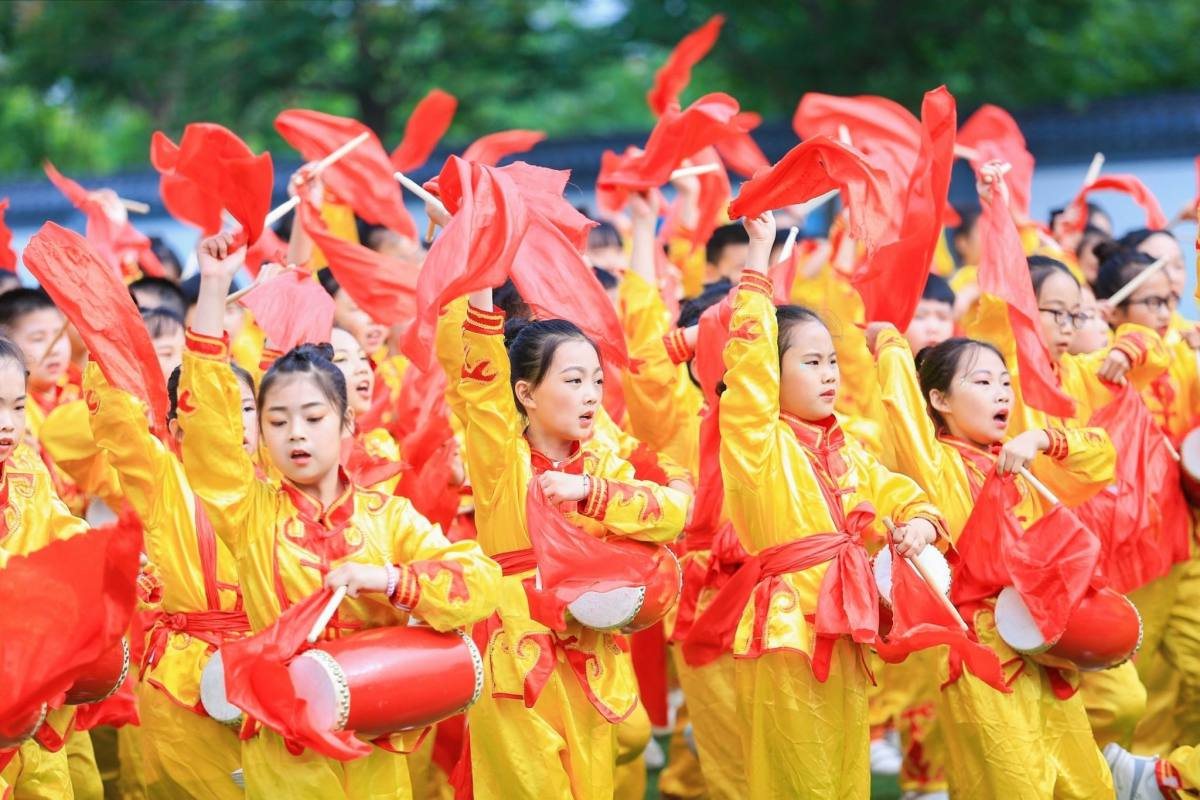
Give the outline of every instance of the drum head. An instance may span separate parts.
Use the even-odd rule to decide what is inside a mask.
[[[200,699],[205,712],[213,719],[226,724],[236,723],[242,718],[242,711],[229,703],[226,692],[225,679],[221,651],[217,649],[208,660],[202,670],[200,678]]]
[[[1006,587],[1000,593],[997,599],[995,610],[995,619],[997,630],[1002,640],[1018,653],[1033,654],[1044,652],[1050,645],[1041,634],[1026,605],[1013,587]]]
[[[344,674],[332,656],[319,649],[314,649],[305,652],[290,662],[288,669],[297,698],[307,704],[309,719],[314,726],[322,730],[336,731],[344,729],[349,716],[350,702],[349,688]]]
[[[645,587],[623,587],[604,592],[586,592],[567,606],[573,617],[583,625],[596,630],[617,630],[631,622],[643,604],[645,596]]]

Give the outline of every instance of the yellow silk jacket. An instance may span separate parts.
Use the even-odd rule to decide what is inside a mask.
[[[98,447],[92,433],[89,410],[84,400],[80,399],[60,404],[49,413],[40,427],[40,441],[56,467],[67,475],[84,497],[97,497],[112,509],[119,509],[122,499],[122,491],[119,477],[110,464],[103,450]]]

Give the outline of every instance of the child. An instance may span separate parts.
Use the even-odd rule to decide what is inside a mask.
[[[954,318],[955,294],[945,279],[935,274],[929,274],[923,292],[912,319],[904,334],[913,352],[918,353],[926,347],[938,344],[952,336],[954,332]]]
[[[749,240],[742,225],[730,224],[716,228],[706,245],[706,261],[704,285],[706,289],[718,283],[731,287],[738,278],[746,263]]]

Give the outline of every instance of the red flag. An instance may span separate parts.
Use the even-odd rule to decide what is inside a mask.
[[[503,283],[517,254],[529,223],[526,209],[510,176],[494,168],[470,163],[452,155],[437,178],[441,199],[454,216],[430,248],[417,281],[415,319],[405,338],[402,351],[418,366],[428,370],[432,365],[433,341],[437,317],[444,304],[478,289],[498,286]]]
[[[397,416],[403,429],[401,449],[409,465],[396,489],[396,494],[410,498],[416,509],[428,519],[442,526],[443,531],[449,531],[459,504],[458,492],[450,483],[453,459],[457,457],[457,446],[450,423],[450,411],[445,399],[447,379],[444,371],[437,367],[424,371],[411,364],[405,373],[398,402]]]
[[[675,236],[680,236],[691,243],[693,251],[704,246],[716,228],[724,210],[728,205],[732,191],[728,175],[717,150],[709,146],[691,157],[690,161],[696,166],[712,164],[717,170],[696,176],[700,187],[697,212],[698,220],[693,229],[680,229],[673,208],[664,225],[659,237],[660,241],[666,241]]]
[[[288,264],[288,243],[283,240],[270,228],[263,228],[262,233],[256,242],[248,246],[245,258],[245,265],[248,272],[256,278],[263,263],[269,263]]]
[[[116,646],[129,625],[136,602],[136,580],[141,543],[140,526],[111,525],[56,541],[27,555],[11,557],[0,573],[0,606],[6,610],[0,617],[0,675],[0,734],[18,733],[4,729],[4,723],[26,718],[45,702],[56,704],[84,669]],[[9,485],[22,478],[10,476]]]
[[[485,135],[469,145],[462,155],[462,160],[489,166],[495,166],[504,158],[510,155],[527,152],[547,137],[543,131],[515,129]]]
[[[647,94],[648,105],[654,114],[660,116],[673,104],[677,103],[680,94],[690,82],[692,68],[707,55],[717,40],[725,19],[724,15],[718,14],[711,17],[704,25],[688,34],[677,44],[664,64],[656,71],[654,84]]]
[[[307,647],[306,637],[331,597],[333,591],[325,589],[290,607],[269,627],[249,637],[225,643],[221,648],[228,701],[283,737],[291,744],[309,748],[330,758],[347,761],[369,754],[372,746],[356,738],[353,731],[332,732],[313,727],[307,712],[307,703],[296,695],[287,664]]]
[[[138,311],[124,283],[100,258],[81,236],[48,221],[30,241],[24,253],[25,264],[70,322],[75,325],[92,358],[99,366],[110,384],[145,400],[151,410],[153,430],[161,437],[167,436],[165,425],[168,402],[166,387],[153,344]]]
[[[1040,318],[1027,264],[1017,227],[997,190],[989,202],[983,202],[979,222],[981,255],[978,273],[980,289],[1007,302],[1009,322],[1016,345],[1021,389],[1026,403],[1055,417],[1068,418],[1074,415],[1075,401],[1061,389],[1048,351],[1040,336]]]
[[[873,166],[857,151],[824,136],[817,136],[796,146],[768,170],[745,182],[729,207],[729,216],[733,219],[756,216],[766,211],[809,200],[833,189],[839,189],[849,209],[851,236],[866,245],[868,252],[874,252],[888,228],[892,202],[886,174]]]
[[[276,349],[286,353],[300,344],[328,342],[334,319],[334,302],[327,292],[315,281],[310,273],[299,269],[288,269],[280,274],[254,287],[237,302],[252,313],[255,323],[266,333],[268,342]]]
[[[415,107],[407,122],[403,139],[389,157],[395,170],[406,172],[417,170],[426,163],[442,137],[450,126],[457,108],[457,98],[441,89],[434,88]]]
[[[675,107],[667,109],[656,124],[647,141],[644,151],[628,150],[622,157],[607,151],[602,157],[601,171],[597,181],[598,191],[610,193],[607,205],[623,206],[625,195],[630,191],[644,191],[657,188],[669,182],[671,173],[685,159],[742,129],[736,120],[739,110],[738,102],[728,94],[712,93],[702,97],[681,112]]]
[[[0,202],[0,270],[15,272],[17,268],[17,258],[12,246],[13,234],[5,223],[4,217],[9,205],[9,198],[2,198]]]
[[[216,234],[222,227],[222,211],[228,211],[244,229],[249,243],[255,243],[262,232],[265,218],[270,209],[274,172],[270,154],[265,152],[256,156],[242,140],[225,127],[210,123],[194,123],[187,125],[178,146],[160,131],[155,131],[151,145],[151,162],[161,175],[160,192],[167,210],[180,221],[196,225],[206,235]]]
[[[733,124],[734,130],[726,137],[717,141],[715,146],[725,164],[733,171],[746,178],[751,178],[761,169],[768,168],[770,163],[761,149],[749,133],[761,124],[761,116],[752,112],[741,112],[734,117]]]
[[[161,276],[165,273],[161,263],[153,252],[148,237],[135,230],[124,216],[123,210],[111,217],[101,198],[108,194],[109,206],[118,202],[116,195],[110,190],[101,190],[90,192],[78,183],[62,175],[48,160],[44,165],[44,171],[53,184],[67,197],[69,201],[87,217],[86,236],[88,242],[104,262],[130,279],[134,277],[134,268],[140,267],[146,275]]]
[[[416,265],[340,238],[330,233],[318,210],[306,201],[301,203],[299,211],[299,222],[324,255],[335,278],[352,299],[378,323],[389,326],[410,319],[415,313],[415,291],[420,268]]]
[[[1011,192],[1014,210],[1022,217],[1027,217],[1029,212],[1034,164],[1034,158],[1027,148],[1025,139],[1014,119],[1003,109],[995,105],[985,104],[969,117],[958,132],[957,140],[959,144],[975,150],[979,157],[970,161],[976,174],[985,162],[996,159],[1010,163],[1013,167],[1006,177]]]
[[[368,134],[368,139],[322,173],[323,182],[340,200],[350,205],[358,216],[370,223],[381,225],[409,238],[417,239],[416,228],[404,205],[399,186],[393,175],[394,168],[378,137],[363,124],[355,120],[303,109],[289,109],[276,116],[275,126],[280,135],[308,161],[320,160],[364,132]]]
[[[1100,191],[1116,191],[1127,195],[1132,199],[1145,211],[1145,226],[1156,231],[1168,227],[1168,221],[1153,193],[1137,178],[1130,174],[1103,174],[1090,184],[1082,188],[1071,203],[1068,218],[1077,230],[1082,230],[1088,220],[1087,199],[1092,193]]]
[[[954,156],[953,150],[956,125],[956,109],[954,97],[943,86],[926,94],[922,105],[922,124],[919,129],[920,147],[910,174],[897,238],[882,246],[863,268],[854,273],[851,281],[863,299],[867,321],[888,321],[902,331],[907,328],[920,300],[938,241],[942,234],[942,213],[946,205]]]

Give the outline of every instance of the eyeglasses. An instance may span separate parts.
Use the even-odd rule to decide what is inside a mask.
[[[1133,300],[1126,301],[1126,305],[1144,305],[1150,313],[1156,313],[1164,309],[1170,310],[1174,310],[1178,303],[1179,297],[1173,294],[1165,296],[1149,296]]]
[[[1070,327],[1077,330],[1085,326],[1091,317],[1090,314],[1082,312],[1070,312],[1061,309],[1039,308],[1040,313],[1052,315],[1054,322],[1060,329],[1064,327]]]

